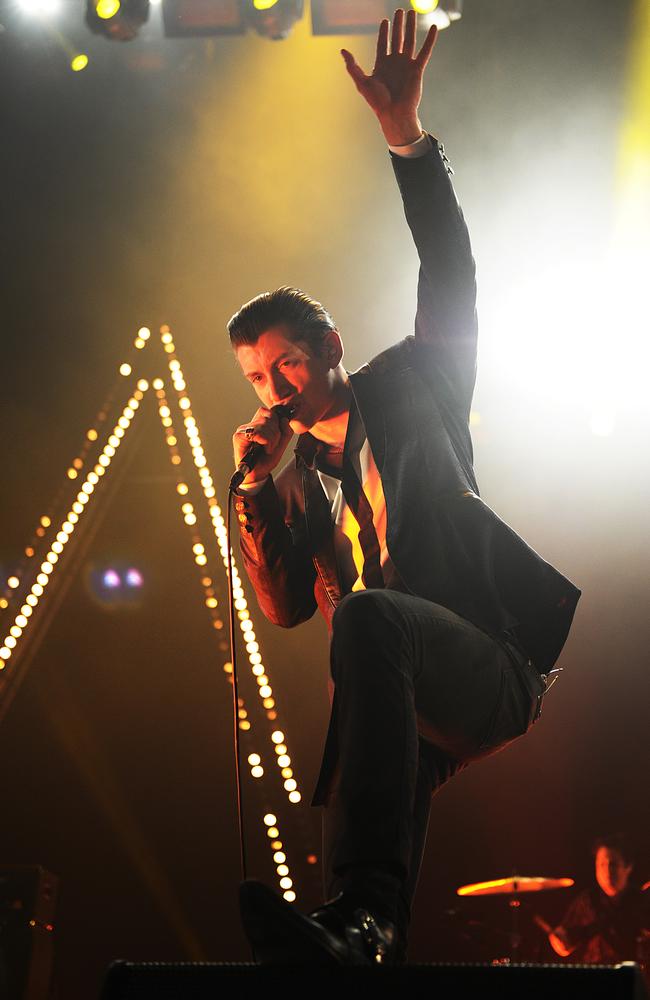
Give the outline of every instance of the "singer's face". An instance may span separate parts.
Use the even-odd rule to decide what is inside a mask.
[[[314,355],[309,345],[304,341],[291,339],[287,326],[279,325],[270,328],[262,334],[254,345],[241,345],[235,352],[244,375],[251,384],[263,406],[269,409],[276,404],[291,405],[294,409],[290,424],[295,433],[304,433],[333,414],[337,401],[337,389],[341,380],[340,363],[342,348],[337,352],[338,334],[333,330],[334,341],[325,344],[322,355]]]

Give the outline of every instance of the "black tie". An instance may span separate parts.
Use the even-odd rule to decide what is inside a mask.
[[[345,453],[343,459],[343,472],[341,486],[344,497],[359,526],[359,542],[363,553],[364,561],[362,580],[366,589],[375,588],[383,589],[385,584],[381,567],[379,542],[373,521],[372,508],[364,492],[349,455]]]

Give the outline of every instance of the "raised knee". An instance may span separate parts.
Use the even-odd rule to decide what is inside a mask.
[[[378,617],[383,616],[383,605],[386,595],[380,590],[360,590],[347,594],[342,600],[336,609],[333,618],[333,628],[334,634],[358,634],[360,630],[371,628]]]

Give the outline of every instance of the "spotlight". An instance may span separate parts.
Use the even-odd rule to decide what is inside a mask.
[[[140,588],[144,585],[144,580],[142,575],[138,569],[132,567],[127,569],[125,576],[125,581],[128,587],[135,588]]]
[[[86,15],[86,22],[90,30],[107,38],[118,41],[129,41],[136,37],[140,28],[146,23],[149,15],[149,0],[87,0]]]
[[[435,24],[440,30],[448,27],[452,22],[460,19],[462,15],[462,0],[411,0],[411,7],[421,15],[420,20],[421,24],[427,28]]]
[[[135,566],[124,563],[116,563],[108,566],[104,563],[91,565],[87,568],[86,575],[87,590],[95,602],[105,610],[121,610],[138,608],[141,604],[144,593],[145,581],[143,573]]]
[[[247,20],[257,33],[272,40],[283,40],[289,36],[294,25],[302,18],[304,11],[304,0],[252,0],[246,11]]]

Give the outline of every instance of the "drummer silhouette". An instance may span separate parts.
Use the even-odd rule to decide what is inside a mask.
[[[557,926],[552,928],[537,919],[555,953],[563,958],[571,957],[571,962],[606,964],[628,961],[641,961],[650,939],[650,893],[642,889],[632,877],[635,865],[633,853],[629,844],[621,833],[597,838],[592,847],[594,866],[595,884],[584,889],[575,897]]]

